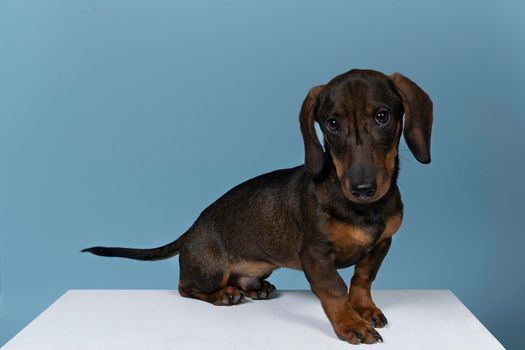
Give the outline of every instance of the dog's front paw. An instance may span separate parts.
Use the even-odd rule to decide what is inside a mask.
[[[378,342],[384,342],[381,336],[369,323],[362,319],[356,318],[352,318],[344,320],[334,323],[334,329],[336,333],[339,338],[348,342],[355,345],[363,343],[364,344],[372,344]]]
[[[388,322],[381,310],[374,305],[363,307],[354,307],[354,308],[362,318],[370,323],[373,327],[378,328],[382,328],[387,325]]]

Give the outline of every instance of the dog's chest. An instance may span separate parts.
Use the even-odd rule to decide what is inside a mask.
[[[377,223],[370,225],[356,225],[332,218],[326,221],[324,226],[324,230],[330,243],[332,244],[336,257],[336,264],[340,267],[346,267],[352,265],[368,253],[380,242],[392,236],[398,229],[401,223],[401,215],[396,215]]]

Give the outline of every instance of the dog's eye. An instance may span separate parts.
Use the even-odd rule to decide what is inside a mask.
[[[333,118],[328,118],[326,121],[326,128],[331,132],[336,132],[339,128],[340,127],[339,122],[337,119]]]
[[[381,110],[377,112],[375,116],[375,120],[378,125],[384,125],[388,123],[390,119],[390,116],[388,112],[384,110]]]

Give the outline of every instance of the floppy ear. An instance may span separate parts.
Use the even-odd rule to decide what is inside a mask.
[[[322,91],[325,85],[322,85],[311,88],[302,105],[299,118],[301,131],[303,137],[305,150],[305,167],[307,174],[315,178],[319,176],[323,170],[324,160],[324,153],[316,133],[314,124],[315,122],[314,109],[318,94]]]
[[[433,119],[432,102],[428,95],[416,84],[412,81],[399,73],[395,73],[390,77],[397,92],[401,97],[404,108],[405,119],[404,126],[404,136],[409,148],[417,160],[422,163],[427,164],[431,161],[430,151],[432,123]]]

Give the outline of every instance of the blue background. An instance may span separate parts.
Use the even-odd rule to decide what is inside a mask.
[[[104,1],[27,1],[3,0],[0,5],[0,342],[4,343],[69,288],[177,288],[178,259],[154,263],[104,259],[78,253],[81,248],[97,244],[149,247],[167,243],[185,231],[208,204],[239,182],[265,172],[302,163],[303,152],[297,119],[300,105],[308,89],[354,67],[404,73],[423,87],[435,101],[433,164],[420,166],[402,145],[400,183],[406,207],[406,218],[378,277],[375,288],[451,289],[506,347],[519,348],[525,303],[523,208],[525,168],[524,163],[525,6],[518,1],[316,1]],[[282,269],[270,278],[280,288],[309,288],[302,273]],[[342,271],[347,281],[351,271]]]

